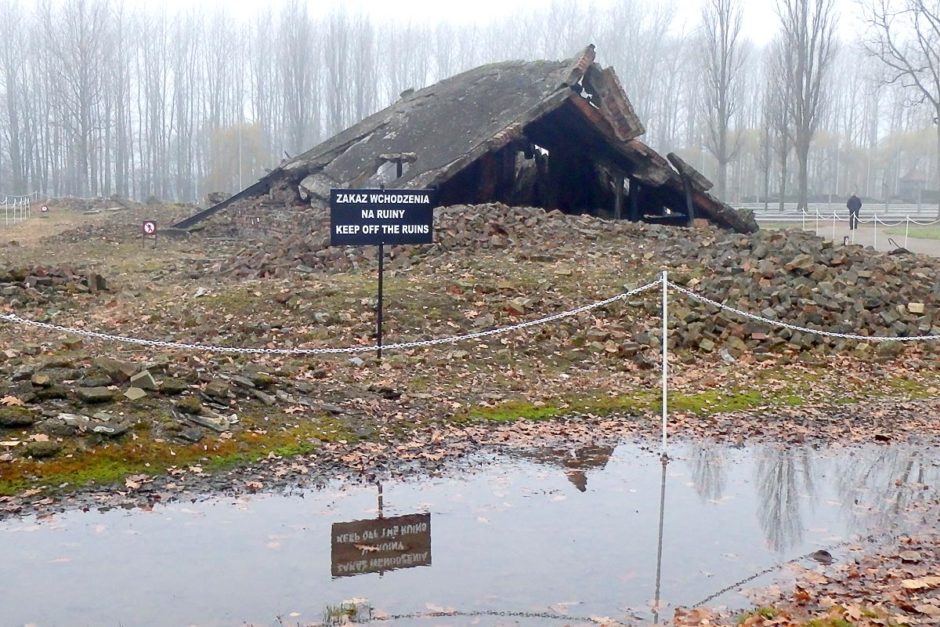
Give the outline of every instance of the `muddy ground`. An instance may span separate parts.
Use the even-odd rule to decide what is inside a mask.
[[[365,481],[396,474],[443,471],[475,451],[606,443],[639,436],[658,448],[660,412],[659,288],[531,329],[452,344],[395,351],[305,356],[170,349],[108,341],[6,321],[0,327],[0,516],[45,515],[71,508],[147,507],[161,501],[304,486],[340,476]],[[749,264],[746,256],[760,248],[710,229],[637,228],[586,218],[546,218],[527,213],[502,222],[489,207],[485,222],[448,222],[435,236],[443,244],[425,249],[391,251],[385,283],[385,343],[459,335],[522,322],[601,300],[656,279],[664,268],[690,288],[746,292],[748,279],[765,284],[767,307],[793,307],[797,321],[822,328],[831,311],[850,312],[854,302],[868,301],[857,318],[865,336],[900,330],[927,335],[939,324],[936,260],[914,256],[901,260],[858,247],[836,252],[799,233],[786,242],[760,236],[786,260]],[[371,346],[374,342],[375,250],[333,250],[306,244],[290,254],[297,241],[264,234],[244,241],[217,224],[194,236],[142,239],[141,222],[152,218],[162,226],[194,210],[185,206],[116,208],[103,201],[99,214],[52,203],[50,215],[0,232],[0,285],[4,313],[66,327],[155,340],[252,348]],[[670,436],[750,443],[761,441],[884,444],[915,438],[940,444],[940,369],[936,343],[817,341],[808,334],[785,335],[718,315],[674,295],[670,337]],[[907,576],[861,577],[847,570],[830,574],[848,592],[828,605],[804,586],[769,599],[747,624],[843,624],[931,624],[938,588],[931,577],[940,573],[936,536],[916,539],[919,569]],[[684,624],[725,624],[739,618],[696,609],[676,616]],[[863,559],[884,566],[898,550],[866,547]],[[857,298],[840,300],[846,272],[855,274]],[[894,273],[903,287],[883,287]],[[806,292],[778,296],[787,285]]]

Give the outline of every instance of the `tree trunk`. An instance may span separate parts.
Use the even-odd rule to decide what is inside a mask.
[[[937,148],[936,161],[935,163],[937,176],[936,181],[937,185],[938,203],[938,209],[937,218],[940,219],[940,107],[937,110],[938,115],[937,122]]]
[[[809,148],[808,142],[804,145],[797,146],[797,154],[799,171],[798,184],[798,201],[797,210],[804,210],[808,211],[808,154]]]

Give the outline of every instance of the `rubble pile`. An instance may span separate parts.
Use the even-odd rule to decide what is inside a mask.
[[[716,234],[703,238],[698,245],[681,238],[661,249],[665,259],[681,258],[689,270],[672,279],[713,300],[771,319],[799,326],[848,334],[895,337],[940,334],[940,259],[910,254],[883,254],[858,246],[838,246],[811,233],[796,231],[767,231],[748,236]],[[828,338],[744,319],[731,313],[717,313],[714,307],[702,308],[686,301],[671,311],[678,321],[676,331],[682,345],[709,351],[724,343],[737,352],[745,348],[806,350],[829,346],[840,352],[850,347],[859,353],[875,352],[889,357],[903,349],[897,342],[875,343],[839,338]],[[940,347],[938,342],[919,348]]]
[[[394,246],[386,249],[389,258],[398,265],[409,264],[456,249],[493,250],[512,248],[515,253],[525,256],[537,255],[561,247],[574,254],[577,246],[604,236],[627,235],[642,238],[647,231],[660,228],[638,223],[608,221],[585,215],[570,215],[557,211],[547,212],[543,209],[512,207],[499,203],[481,205],[458,205],[435,210],[435,243],[428,246]],[[376,247],[331,247],[329,239],[330,220],[328,210],[312,208],[304,210],[303,219],[293,221],[294,229],[272,225],[265,230],[239,231],[245,234],[260,237],[224,261],[209,270],[242,278],[285,277],[291,272],[344,272],[376,261]],[[278,216],[270,216],[268,220],[279,225],[284,221]]]
[[[108,290],[108,283],[102,275],[92,272],[87,272],[65,267],[50,267],[30,266],[32,267],[0,268],[0,291],[6,304],[12,308],[45,303],[54,298],[82,293],[94,293]]]
[[[811,233],[793,230],[769,231],[746,235],[710,228],[687,229],[603,219],[532,208],[519,208],[498,204],[448,207],[436,210],[434,245],[394,247],[388,253],[393,266],[416,265],[446,254],[488,255],[511,254],[514,258],[541,261],[583,258],[586,251],[608,254],[613,263],[630,263],[639,275],[655,278],[663,267],[686,268],[672,279],[707,297],[765,317],[800,326],[868,336],[904,336],[940,334],[940,259],[908,254],[883,254],[858,246],[838,246]],[[237,277],[284,277],[293,272],[342,272],[376,263],[376,247],[329,247],[327,211],[315,209],[307,220],[305,234],[279,235],[255,242],[210,269]],[[683,322],[675,327],[680,346],[710,351],[728,347],[735,355],[747,349],[774,350],[788,347],[799,352],[820,346],[889,352],[899,350],[895,343],[876,345],[839,340],[779,328],[682,302],[677,314]]]

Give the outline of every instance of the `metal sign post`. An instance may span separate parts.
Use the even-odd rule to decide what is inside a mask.
[[[155,221],[151,220],[145,220],[142,224],[142,246],[148,238],[152,238],[154,242],[154,247],[156,247],[157,233],[157,226]]]
[[[377,358],[380,362],[382,357],[383,333],[383,288],[384,266],[384,243],[378,244],[378,287],[377,310]]]

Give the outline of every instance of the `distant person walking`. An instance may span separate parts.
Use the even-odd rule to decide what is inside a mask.
[[[849,210],[849,214],[850,230],[857,230],[859,219],[859,213],[862,206],[861,200],[853,193],[849,198],[846,205]]]

